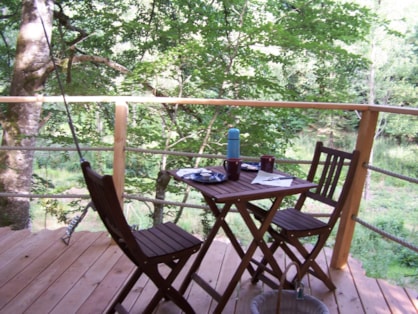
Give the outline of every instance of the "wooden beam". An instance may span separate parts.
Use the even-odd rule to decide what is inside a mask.
[[[114,143],[114,149],[113,172],[113,178],[116,190],[119,200],[121,204],[121,208],[123,208],[123,198],[125,175],[125,151],[127,134],[128,112],[128,106],[126,102],[118,101],[120,102],[116,102],[115,109],[115,120]]]
[[[367,174],[367,168],[364,167],[364,164],[369,162],[373,145],[375,135],[379,112],[375,111],[363,111],[361,119],[357,138],[356,149],[360,151],[360,155],[352,187],[345,207],[342,214],[337,234],[331,261],[331,267],[339,269],[344,267],[347,263],[354,232],[355,222],[352,218],[353,215],[357,215],[359,210]]]
[[[250,100],[218,99],[190,98],[159,97],[145,96],[113,96],[100,95],[96,96],[65,96],[66,100],[70,103],[82,103],[91,102],[95,103],[99,102],[128,102],[132,104],[151,105],[158,103],[174,104],[197,105],[239,106],[287,108],[297,108],[327,110],[351,110],[366,111],[366,110],[418,116],[418,108],[410,107],[374,105],[370,104],[340,103],[316,102],[265,101],[261,100]],[[38,95],[36,96],[0,96],[0,103],[26,103],[30,102],[57,103],[63,102],[63,96],[48,96]]]

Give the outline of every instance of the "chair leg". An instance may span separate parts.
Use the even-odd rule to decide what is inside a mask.
[[[145,309],[142,313],[152,313],[159,303],[164,296],[169,299],[175,303],[178,307],[188,314],[194,314],[195,312],[183,295],[178,292],[173,286],[169,285],[163,288],[158,286],[159,289]]]
[[[138,267],[129,279],[127,283],[118,295],[109,308],[107,312],[108,313],[114,313],[115,311],[119,313],[123,313],[124,311],[128,312],[123,308],[122,303],[123,301],[132,289],[132,288],[143,273],[142,269]]]
[[[308,251],[305,246],[296,239],[292,242],[289,243],[295,247],[298,251],[304,258],[304,262],[299,261],[299,264],[301,276],[305,275],[308,272],[319,279],[331,290],[335,290],[335,286],[329,277],[316,262],[315,260],[319,254],[322,249],[324,245],[325,239],[328,237],[319,237],[316,244],[314,246],[311,251]],[[292,252],[293,256],[296,257]]]
[[[115,305],[114,310],[119,314],[129,314],[129,312],[122,306],[123,305],[119,303]]]
[[[319,238],[313,249],[309,252],[306,248],[297,238],[291,239],[285,238],[274,230],[269,230],[269,232],[272,236],[274,240],[270,247],[271,252],[274,253],[279,248],[283,249],[284,253],[294,262],[298,264],[300,271],[300,276],[302,277],[308,272],[319,279],[331,290],[335,290],[335,286],[330,279],[315,261],[315,259],[318,255],[323,245],[324,238]],[[267,265],[267,261],[263,258],[255,273],[252,277],[252,283],[257,283],[262,276]],[[293,288],[293,281],[298,278],[296,274],[291,281],[285,280],[284,287],[287,288]],[[295,248],[304,260],[300,260],[291,248],[287,244],[287,243]]]
[[[178,260],[177,263],[175,263],[168,265],[172,270],[166,278],[163,278],[159,272],[158,265],[153,265],[152,269],[147,270],[146,273],[149,273],[149,277],[154,283],[157,286],[158,290],[150,302],[147,306],[143,313],[152,313],[159,303],[163,297],[172,301],[187,314],[192,314],[196,313],[181,293],[172,286],[172,284],[175,279],[180,272],[190,256],[188,256]]]
[[[320,248],[316,246],[308,255],[304,264],[301,268],[306,269],[306,271],[320,280],[327,286],[330,291],[337,289],[329,277],[317,263],[315,260],[319,253],[322,249],[322,245]]]
[[[336,289],[336,287],[333,283],[331,279],[330,279],[316,262],[312,262],[311,267],[314,270],[310,271],[309,272],[309,273],[321,280],[328,288],[331,291]]]

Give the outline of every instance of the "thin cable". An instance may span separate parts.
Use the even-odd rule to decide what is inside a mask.
[[[50,43],[44,22],[42,17],[38,9],[38,3],[36,0],[36,6],[43,29],[46,41],[49,49],[50,57],[52,61],[54,69],[57,79],[60,91],[63,98],[63,101],[65,105],[68,122],[72,135],[81,163],[84,159],[82,155],[78,140],[72,120],[71,115],[67,101],[65,95],[64,90],[59,74],[55,60],[53,56],[52,48]]]

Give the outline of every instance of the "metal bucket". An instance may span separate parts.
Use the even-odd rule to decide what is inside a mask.
[[[252,300],[250,307],[252,314],[274,314],[278,313],[285,314],[329,314],[328,308],[320,301],[312,296],[306,295],[300,301],[296,296],[296,291],[290,290],[282,290],[281,294],[280,311],[277,311],[277,307],[279,294],[279,290],[274,290],[259,295]]]

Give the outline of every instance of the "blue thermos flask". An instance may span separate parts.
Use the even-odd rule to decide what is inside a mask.
[[[234,128],[230,128],[228,131],[227,155],[227,158],[239,158],[240,156],[240,133],[239,129]]]

